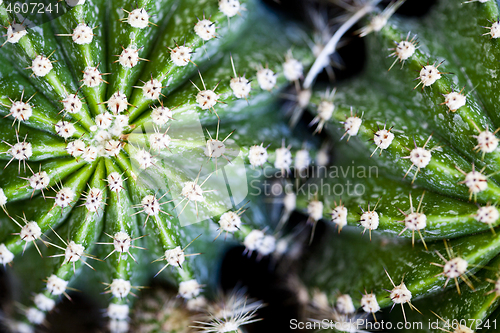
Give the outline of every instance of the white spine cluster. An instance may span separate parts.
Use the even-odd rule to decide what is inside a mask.
[[[73,31],[72,38],[73,42],[80,45],[88,44],[92,42],[93,38],[93,31],[89,26],[84,23],[81,23],[77,25],[77,26]]]
[[[129,311],[129,306],[124,304],[124,305],[117,304],[111,303],[108,307],[107,312],[107,316],[112,319],[119,320],[124,320],[128,319]]]
[[[10,108],[10,114],[17,120],[21,121],[25,121],[29,119],[32,115],[33,113],[32,106],[27,103],[20,101],[16,101],[18,102],[14,102]]]
[[[300,171],[306,169],[310,166],[311,162],[311,157],[310,159],[309,151],[305,149],[301,149],[296,152],[295,161],[295,168]]]
[[[430,163],[432,155],[430,151],[425,149],[426,148],[418,147],[413,149],[410,153],[410,161],[418,168],[424,168]]]
[[[86,197],[86,200],[84,204],[85,206],[89,212],[97,212],[101,206],[103,202],[103,195],[102,191],[98,188],[94,188],[96,187],[90,189]]]
[[[194,30],[197,35],[202,39],[205,41],[207,41],[211,39],[216,37],[216,28],[215,23],[210,21],[211,20],[204,19],[199,21],[195,24]]]
[[[154,108],[151,114],[151,117],[155,125],[162,126],[166,124],[170,119],[172,119],[173,114],[171,110],[168,108],[163,106],[159,106],[161,107]]]
[[[41,228],[40,228],[36,222],[32,221],[27,223],[21,228],[20,235],[21,240],[28,242],[34,241],[40,238],[42,234]]]
[[[200,201],[204,201],[203,192],[200,185],[199,185],[194,182],[186,182],[181,192],[181,195],[191,201],[196,201],[196,202]]]
[[[28,180],[30,187],[34,189],[35,190],[43,189],[47,187],[48,186],[50,182],[50,178],[46,172],[45,171],[41,171],[33,174]]]
[[[101,130],[100,130],[95,134],[94,138],[95,142],[100,144],[104,143],[112,138],[111,134],[107,131],[103,129]],[[99,148],[98,150],[100,150]],[[96,129],[97,131],[97,128]]]
[[[62,187],[56,194],[54,200],[55,198],[55,205],[56,205],[62,208],[68,207],[71,203],[75,197],[75,193],[71,188],[67,187]]]
[[[143,88],[142,86],[143,95],[146,99],[157,100],[159,97],[161,93],[162,86],[160,81],[156,79],[152,79],[145,82]]]
[[[380,14],[375,16],[371,19],[371,20],[369,24],[369,29],[372,31],[377,32],[381,30],[387,23],[388,17],[382,14]]]
[[[445,263],[443,270],[444,275],[448,278],[456,278],[464,274],[467,270],[468,265],[467,261],[459,257],[458,257],[451,259]]]
[[[64,293],[66,289],[68,282],[60,278],[55,275],[52,275],[48,278],[47,283],[47,289],[51,294],[56,296]]]
[[[95,118],[95,122],[98,127],[102,129],[107,129],[111,126],[113,119],[112,115],[110,113],[106,112],[104,113],[98,114]]]
[[[243,243],[250,254],[253,250],[257,250],[260,245],[261,242],[265,235],[264,234],[261,230],[257,230],[255,229],[250,232],[245,238]]]
[[[412,295],[410,291],[403,282],[399,285],[394,287],[390,293],[390,297],[392,301],[396,304],[402,304],[407,303],[411,301]]]
[[[1,187],[0,190],[0,206],[4,207],[6,204],[8,200],[3,189]]]
[[[324,206],[322,202],[318,200],[313,200],[311,201],[310,201],[307,207],[307,212],[309,216],[310,219],[315,222],[321,219],[323,215],[323,208]]]
[[[367,313],[374,313],[379,311],[380,307],[377,301],[376,296],[372,293],[368,294],[366,294],[362,296],[361,302],[361,306],[363,310]]]
[[[153,156],[147,151],[143,149],[139,149],[134,156],[134,158],[138,163],[140,168],[142,169],[146,169],[151,166],[153,165],[154,161]]]
[[[96,147],[92,146],[86,146],[82,154],[83,159],[87,162],[92,162],[96,160],[98,155],[98,151]]]
[[[291,57],[287,57],[286,61],[283,64],[283,72],[286,79],[290,81],[295,81],[301,78],[303,74],[303,65],[297,60]]]
[[[184,298],[187,299],[191,299],[196,297],[200,294],[201,290],[201,286],[196,280],[192,279],[193,280],[183,281],[179,284],[179,295]]]
[[[500,37],[500,22],[498,21],[492,23],[491,27],[485,27],[485,28],[490,30],[490,31],[482,35],[489,35],[492,37],[490,38],[495,38],[495,39]]]
[[[219,223],[221,230],[232,233],[238,231],[242,223],[240,216],[237,213],[230,211],[225,213],[220,217]]]
[[[477,141],[477,145],[475,147],[476,150],[480,150],[484,153],[490,153],[496,150],[498,146],[499,140],[495,135],[495,134],[487,130],[480,132],[479,135],[473,137],[475,137]]]
[[[127,21],[132,27],[141,29],[146,28],[149,24],[149,15],[145,9],[143,8],[137,8],[130,12]]]
[[[78,97],[77,95],[69,95],[64,99],[62,101],[64,107],[64,111],[65,111],[72,114],[77,113],[81,110],[83,105],[81,101]]]
[[[259,167],[263,165],[267,162],[268,157],[268,153],[266,148],[263,147],[263,144],[259,145],[255,145],[250,147],[248,156],[250,164],[254,167]]]
[[[259,69],[256,74],[257,80],[257,81],[261,89],[265,90],[270,91],[275,87],[277,79],[276,75],[272,70],[265,68]]]
[[[414,53],[416,49],[415,44],[409,41],[401,41],[399,44],[398,42],[395,51],[395,53],[397,57],[400,61],[404,61],[411,57]]]
[[[465,177],[465,179],[463,183],[468,187],[471,194],[475,194],[480,192],[486,190],[488,186],[487,181],[487,177],[477,171],[472,171],[468,173],[467,173]]]
[[[225,15],[229,18],[234,16],[239,12],[241,5],[239,1],[240,0],[219,0],[219,10]]]
[[[211,157],[216,158],[220,157],[225,153],[226,149],[225,145],[223,142],[216,139],[209,139],[206,144],[206,146],[204,150],[205,155],[208,157],[213,158]]]
[[[11,146],[11,147],[8,151],[8,152],[13,158],[22,161],[20,160],[25,160],[29,159],[32,155],[33,154],[32,147],[31,143],[23,141],[24,142],[19,142]]]
[[[419,78],[423,87],[429,86],[436,82],[437,80],[441,78],[441,74],[437,68],[433,65],[425,65],[421,70],[419,76]]]
[[[274,164],[275,168],[283,170],[289,170],[290,167],[292,163],[292,155],[288,147],[282,147],[277,149],[276,149],[275,153],[276,155],[275,162]]]
[[[121,320],[111,319],[108,324],[108,328],[110,332],[111,333],[128,333],[130,329],[129,324],[127,320]]]
[[[244,77],[235,77],[230,80],[230,88],[232,89],[233,93],[236,98],[246,98],[249,96],[251,89],[250,81]]]
[[[381,151],[388,148],[392,142],[394,138],[394,134],[389,130],[385,129],[382,129],[375,132],[374,137],[373,139],[375,144]]]
[[[319,119],[325,122],[331,119],[332,116],[335,109],[335,104],[329,101],[321,101],[318,106],[318,115]]]
[[[110,285],[109,284],[110,291],[113,296],[118,298],[121,299],[125,297],[130,293],[131,289],[131,282],[123,279],[114,279]]]
[[[310,100],[312,96],[312,90],[310,89],[302,89],[298,91],[296,98],[297,104],[299,108],[304,109],[309,105]]]
[[[202,110],[205,110],[213,108],[216,104],[219,97],[214,91],[210,90],[201,90],[203,91],[199,91],[196,97],[196,100],[199,106]]]
[[[287,212],[293,212],[297,206],[297,196],[295,193],[291,192],[287,192],[283,198],[283,206]]]
[[[265,256],[270,254],[275,251],[276,245],[276,240],[273,236],[267,235],[267,236],[260,230],[252,230],[245,238],[244,243],[246,250],[250,255],[255,249],[260,255]]]
[[[31,308],[29,308],[26,312],[26,317],[30,323],[31,322],[33,324],[38,325],[42,324],[45,319],[45,313],[33,307]]]
[[[160,204],[158,200],[154,195],[146,195],[141,201],[141,206],[144,211],[148,216],[151,215],[158,215],[160,211]]]
[[[447,107],[448,107],[450,111],[454,112],[455,111],[466,104],[466,100],[467,100],[466,96],[461,94],[460,92],[452,92],[444,95],[445,99],[444,105],[445,103]]]
[[[55,301],[41,293],[37,294],[34,298],[34,302],[35,304],[40,310],[45,311],[51,311],[55,306]]]
[[[117,140],[109,140],[105,142],[104,147],[105,150],[107,155],[110,156],[117,156],[120,152],[122,146],[122,142],[121,142]]]
[[[187,65],[190,61],[191,57],[192,49],[188,47],[184,46],[176,46],[175,48],[171,49],[170,56],[171,60],[174,64],[174,65],[182,67]]]
[[[202,296],[195,297],[197,298],[187,300],[186,305],[187,309],[191,311],[200,311],[204,309],[206,309],[207,303],[208,305],[207,299],[203,296]]]
[[[108,186],[110,190],[117,193],[121,191],[123,188],[123,180],[120,174],[116,172],[113,172],[109,174],[107,178]]]
[[[338,296],[335,307],[340,314],[345,315],[353,314],[355,312],[355,308],[351,297],[347,294],[343,294]]]
[[[53,66],[49,58],[39,55],[33,59],[31,68],[33,72],[36,76],[42,77],[47,75],[53,68]]]
[[[129,47],[123,49],[121,53],[118,58],[118,61],[122,66],[127,68],[131,68],[136,66],[139,60],[139,56],[137,48],[133,46],[129,46]]]
[[[333,209],[331,214],[332,216],[332,222],[337,225],[340,229],[347,225],[347,217],[348,211],[346,207],[342,205],[338,206]]]
[[[260,255],[265,256],[269,255],[275,251],[276,247],[276,239],[274,236],[270,235],[265,235],[261,240],[260,244],[257,248],[257,251]]]
[[[74,157],[78,157],[82,155],[85,151],[85,144],[82,140],[78,139],[74,141],[68,143],[66,147],[66,151],[72,156]]]
[[[185,256],[184,252],[179,245],[176,248],[168,250],[165,251],[165,259],[169,265],[181,267],[185,260]]]
[[[484,206],[479,208],[474,216],[477,221],[490,225],[494,223],[499,219],[500,215],[499,211],[498,210],[495,206],[491,206],[487,205],[489,206]]]
[[[344,125],[344,129],[346,134],[350,136],[355,136],[358,134],[360,127],[362,123],[362,119],[356,116],[352,116],[347,118],[343,125]]]
[[[65,139],[67,139],[71,137],[75,134],[76,130],[73,124],[69,122],[64,120],[60,120],[59,122],[55,124],[55,130],[57,134],[58,135]]]
[[[171,141],[171,137],[168,134],[164,133],[154,133],[149,136],[149,142],[152,149],[158,151],[165,149],[168,149]]]
[[[116,115],[126,110],[128,106],[128,101],[126,95],[121,93],[117,90],[110,98],[107,102],[107,106],[109,111]]]
[[[374,230],[378,228],[379,224],[379,216],[377,212],[375,211],[365,211],[367,212],[363,212],[360,218],[360,225],[369,230]]]
[[[11,263],[14,258],[14,254],[10,251],[8,249],[5,245],[4,243],[0,244],[0,264],[5,265]]]
[[[414,231],[421,230],[425,228],[427,224],[427,219],[425,214],[421,213],[414,212],[405,216],[405,221],[404,219],[405,227],[408,229]]]
[[[128,253],[131,246],[131,237],[125,232],[120,231],[120,232],[115,233],[113,237],[113,244],[115,251],[119,252],[120,253]]]
[[[103,81],[101,77],[101,74],[97,67],[86,67],[83,73],[83,77],[82,81],[84,85],[91,88],[99,86]]]
[[[77,262],[81,257],[84,253],[85,249],[83,245],[75,243],[74,241],[70,241],[65,250],[65,258],[64,262],[66,263],[73,262]]]
[[[114,123],[110,130],[111,135],[119,136],[125,127],[127,127],[129,123],[129,116],[127,115],[119,114],[121,115],[116,115],[114,118]]]
[[[7,27],[7,42],[14,44],[19,42],[20,39],[27,34],[26,27],[22,24],[17,23],[13,23]]]

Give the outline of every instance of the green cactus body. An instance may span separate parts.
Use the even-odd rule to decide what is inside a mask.
[[[416,20],[395,16],[379,29],[374,28],[376,19],[371,19],[366,28],[367,64],[363,75],[338,85],[333,101],[320,89],[313,94],[311,106],[317,121],[332,138],[341,141],[337,146],[336,163],[327,176],[310,179],[318,194],[299,195],[296,206],[306,212],[314,223],[321,218],[331,221],[341,234],[328,233],[328,238],[305,266],[304,277],[307,285],[320,291],[312,301],[313,309],[324,309],[320,300],[326,295],[330,302],[336,300],[335,314],[337,322],[354,318],[354,309],[343,314],[344,300],[338,295],[347,293],[359,310],[391,322],[421,322],[424,326],[409,328],[409,332],[436,332],[443,328],[450,332],[467,332],[479,329],[495,331],[499,293],[497,288],[499,243],[496,228],[500,220],[497,208],[499,189],[498,111],[498,95],[497,82],[499,49],[497,31],[498,5],[496,1],[440,1],[424,19]],[[445,327],[454,320],[464,326]],[[428,321],[437,323],[439,327],[429,327]],[[328,104],[336,109],[327,113]],[[364,235],[350,226],[358,227]]]
[[[155,275],[178,286],[178,293],[187,301],[201,296],[202,286],[215,280],[213,269],[222,250],[221,240],[232,234],[242,242],[253,231],[259,240],[267,236],[268,249],[261,249],[250,241],[249,250],[269,254],[274,245],[274,237],[261,232],[263,218],[253,219],[260,209],[245,214],[243,207],[248,190],[247,175],[259,172],[254,167],[277,164],[279,168],[289,168],[287,160],[277,156],[282,139],[299,149],[303,141],[287,128],[285,119],[276,114],[277,95],[288,83],[298,79],[312,59],[301,28],[271,14],[256,1],[176,0],[148,1],[87,1],[59,2],[67,13],[39,26],[30,27],[28,21],[15,20],[6,3],[0,4],[0,21],[7,29],[6,42],[0,50],[0,130],[1,134],[0,203],[4,211],[0,221],[0,261],[19,278],[22,288],[21,299],[27,307],[24,312],[31,324],[42,324],[47,311],[73,288],[95,294],[106,292],[100,301],[110,319],[110,330],[125,332],[133,297]],[[223,318],[220,325],[235,318]]]

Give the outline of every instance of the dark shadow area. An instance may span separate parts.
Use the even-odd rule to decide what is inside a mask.
[[[294,292],[287,287],[286,276],[277,274],[273,268],[273,264],[269,258],[265,258],[257,262],[255,254],[250,257],[243,255],[244,247],[235,247],[227,252],[222,265],[221,273],[221,284],[224,290],[230,290],[235,287],[245,286],[250,297],[262,300],[266,305],[258,310],[258,316],[263,319],[248,326],[249,332],[289,332],[290,320],[299,317],[299,306],[297,298]]]
[[[103,328],[106,320],[103,315],[104,309],[101,309],[89,299],[81,293],[75,292],[70,293],[71,301],[65,298],[58,304],[56,308],[47,315],[46,319],[49,324],[47,327],[41,327],[36,331],[42,333],[80,333],[103,332]],[[72,328],[69,332],[68,328]]]

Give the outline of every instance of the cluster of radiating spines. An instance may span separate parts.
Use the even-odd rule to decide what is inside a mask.
[[[131,319],[131,328],[135,331],[148,331],[161,330],[168,326],[170,331],[195,332],[241,332],[243,326],[258,321],[257,312],[263,306],[262,302],[250,298],[241,290],[234,290],[229,293],[219,292],[215,299],[208,299],[202,296],[185,302],[181,302],[166,290],[155,288],[150,292],[146,292],[142,298],[137,302],[135,310]]]

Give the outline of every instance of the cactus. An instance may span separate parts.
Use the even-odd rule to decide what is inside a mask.
[[[498,24],[499,6],[497,1],[444,1],[439,1],[424,18],[410,19],[392,15],[401,1],[393,3],[383,11],[371,14],[358,32],[365,40],[367,63],[362,75],[337,85],[335,90],[315,87],[309,105],[315,120],[310,124],[336,142],[334,164],[295,187],[296,193],[284,196],[297,197],[296,208],[307,214],[309,223],[315,226],[320,219],[327,221],[326,234],[304,262],[301,277],[310,292],[307,318],[313,318],[305,327],[354,332],[368,330],[422,332],[498,332],[500,272],[498,222],[499,167],[498,130],[499,125],[497,77],[500,57]],[[372,3],[363,2],[353,17]],[[322,319],[331,320],[332,326],[322,325]],[[312,82],[306,78],[305,87]]]
[[[153,276],[173,284],[182,300],[169,303],[173,307],[212,310],[214,305],[203,305],[202,294],[212,295],[217,263],[226,238],[243,242],[249,251],[264,256],[274,252],[276,239],[265,228],[267,221],[260,212],[258,197],[246,202],[249,175],[258,174],[260,165],[272,163],[279,169],[288,169],[291,165],[289,144],[299,150],[307,133],[297,134],[287,128],[286,119],[276,112],[279,92],[291,82],[298,80],[314,58],[303,38],[306,34],[301,26],[276,16],[256,0],[181,0],[141,1],[67,0],[63,2],[39,2],[44,6],[53,5],[42,15],[31,15],[13,1],[0,2],[0,21],[6,30],[0,54],[0,111],[1,117],[0,170],[0,263],[14,276],[23,320],[5,322],[13,331],[45,323],[45,317],[63,297],[70,298],[73,290],[89,293],[104,308],[112,332],[128,332],[131,308]],[[255,320],[258,303],[242,303],[241,293],[227,300],[228,314],[196,317],[198,322],[188,324],[204,331],[239,331],[239,327]],[[309,146],[314,156],[315,140]]]
[[[45,323],[45,317],[63,297],[70,298],[72,290],[87,292],[105,309],[110,331],[240,332],[240,327],[256,321],[261,302],[248,299],[239,291],[216,298],[215,267],[222,253],[224,240],[233,239],[245,245],[245,253],[278,258],[299,242],[281,231],[295,208],[308,216],[310,250],[300,264],[300,286],[292,276],[297,294],[306,303],[305,327],[320,328],[327,318],[337,331],[388,330],[470,332],[478,330],[495,332],[500,312],[500,269],[497,198],[500,192],[496,79],[500,55],[497,43],[500,33],[497,1],[440,1],[424,19],[404,19],[394,13],[404,0],[393,2],[380,12],[377,0],[345,2],[343,8],[353,11],[338,28],[312,39],[302,27],[274,14],[256,0],[64,1],[57,2],[57,12],[23,16],[11,0],[0,3],[0,20],[6,31],[0,66],[1,160],[0,183],[0,262],[16,279],[23,318],[5,322],[14,331]],[[328,66],[342,34],[368,14],[363,27],[356,32],[366,43],[367,65],[361,75],[331,88],[314,81],[319,71]],[[248,195],[251,187],[267,194],[268,168],[280,179],[272,184],[285,187],[282,218],[276,228],[262,206],[266,195]],[[277,110],[280,95],[293,100],[290,121]],[[156,287],[144,292],[153,277],[174,286],[174,291]],[[329,222],[320,240],[315,230],[320,220]],[[313,111],[309,129],[305,128],[303,110]],[[281,92],[292,81],[292,95]],[[327,164],[331,146],[336,157]]]

